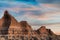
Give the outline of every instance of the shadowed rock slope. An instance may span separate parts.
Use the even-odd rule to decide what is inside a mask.
[[[10,15],[7,10],[6,12],[5,10],[4,15],[0,20],[0,34],[4,35],[7,34],[8,34],[8,29],[11,23],[11,20]]]

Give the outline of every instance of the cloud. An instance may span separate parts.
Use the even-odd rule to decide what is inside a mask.
[[[43,24],[43,23],[53,23],[53,22],[59,22],[59,21],[57,21],[58,18],[60,20],[58,17],[60,17],[60,16],[56,16],[56,15],[59,15],[60,12],[60,9],[59,6],[57,4],[44,4],[44,3],[38,5],[29,5],[29,4],[25,3],[22,2],[20,3],[20,2],[14,2],[13,0],[12,2],[7,2],[6,0],[5,2],[0,2],[2,5],[0,6],[1,10],[6,10],[7,9],[12,15],[14,15],[14,17],[20,16],[21,17],[21,14],[23,16],[25,15],[26,17],[23,17],[23,18],[28,18],[26,20],[30,20],[30,21],[33,20],[34,22],[33,23],[35,23],[36,20],[37,24],[39,23],[39,24]],[[21,20],[19,19],[18,21]],[[31,18],[31,20],[29,18]],[[37,21],[39,21],[38,23]],[[58,13],[58,14],[57,14]],[[56,14],[56,15],[55,15]],[[17,18],[18,19],[18,18]],[[35,21],[34,21],[35,20]],[[52,20],[52,21],[51,21]],[[41,22],[41,23],[40,23]]]
[[[1,1],[16,1],[14,2],[18,1],[17,2],[23,1],[30,2],[35,2],[37,0],[0,0]]]
[[[3,16],[3,13],[5,10],[8,10],[11,15],[13,15],[17,19],[17,21],[19,21],[19,22],[23,20],[25,20],[28,21],[29,24],[31,25],[34,29],[39,28],[41,25],[46,25],[47,26],[47,28],[51,28],[54,32],[58,32],[57,30],[59,30],[58,28],[60,28],[59,25],[57,24],[56,25],[54,23],[60,23],[60,4],[58,4],[60,2],[59,0],[27,0],[28,1],[24,0],[23,1],[21,0],[21,1],[18,1],[18,0],[13,0],[13,1],[12,0],[8,0],[6,1],[6,0],[3,1],[0,1],[0,19]],[[24,1],[26,1],[25,3]],[[39,3],[37,4],[37,3]],[[56,27],[56,26],[58,26]],[[55,25],[55,26],[54,25]],[[54,27],[55,27],[55,28]],[[57,28],[58,27],[58,28]],[[57,28],[57,29],[56,28]],[[55,30],[55,31],[54,31]]]
[[[60,0],[37,0],[37,2],[44,3],[60,3]]]
[[[55,4],[60,3],[60,0],[0,0],[1,1],[5,1],[10,2],[8,1],[13,2],[28,2],[29,3],[30,1],[30,5],[32,2],[32,4],[43,3],[57,3]]]

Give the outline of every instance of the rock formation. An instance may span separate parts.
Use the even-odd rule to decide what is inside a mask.
[[[36,29],[37,34],[41,35],[40,36],[40,39],[43,40],[58,40],[56,33],[55,35],[54,32],[51,31],[51,29],[47,29],[45,26],[41,26],[37,31]]]
[[[11,23],[10,13],[9,15],[8,11],[6,11],[5,10],[4,15],[0,20],[0,34],[4,35],[8,34],[8,30]]]
[[[22,29],[21,34],[22,35],[28,35],[27,39],[28,37],[28,40],[29,40],[32,32],[33,31],[31,27],[27,22],[28,21],[21,21],[20,24]]]
[[[8,30],[9,35],[15,35],[16,36],[20,34],[20,32],[22,29],[19,22],[12,16],[10,16],[11,20],[11,23],[9,27],[9,32]]]
[[[27,21],[21,21],[21,22],[18,22],[12,15],[10,15],[7,10],[4,13],[3,17],[0,19],[0,35],[7,35],[8,34],[9,36],[14,36],[15,38],[17,38],[17,36],[22,36],[21,38],[24,39],[24,36],[28,35],[28,37],[25,38],[28,38],[28,40],[31,39],[32,40],[32,37],[34,40],[60,40],[60,36],[59,35],[54,34],[54,32],[51,31],[51,29],[48,29],[45,26],[42,26],[38,29],[37,30],[33,30],[30,25],[27,23]],[[11,38],[11,39],[13,39]],[[23,35],[23,36],[22,35]],[[10,37],[9,38],[10,38]]]

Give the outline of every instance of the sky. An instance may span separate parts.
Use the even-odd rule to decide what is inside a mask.
[[[60,34],[59,29],[60,31],[60,0],[0,0],[0,17],[1,19],[3,15],[5,10],[8,10],[11,15],[15,17],[15,18],[18,22],[22,21],[26,21],[31,25],[33,29],[37,29],[41,27],[43,25],[50,29],[57,34]]]

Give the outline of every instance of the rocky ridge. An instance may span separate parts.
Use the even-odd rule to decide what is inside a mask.
[[[54,32],[51,31],[51,29],[47,29],[45,26],[41,26],[39,29],[36,30],[33,30],[30,25],[27,23],[27,21],[21,21],[21,22],[18,22],[12,15],[9,14],[7,10],[4,12],[4,16],[0,19],[0,33],[1,35],[7,35],[8,34],[8,35],[15,35],[15,36],[19,36],[19,35],[28,35],[29,39],[31,37],[34,38],[34,40],[60,40],[59,38],[60,38],[58,35],[54,34]],[[33,36],[33,35],[35,35]],[[2,31],[1,31],[2,30]],[[39,38],[38,37],[39,37]],[[38,38],[38,39],[37,38]]]

